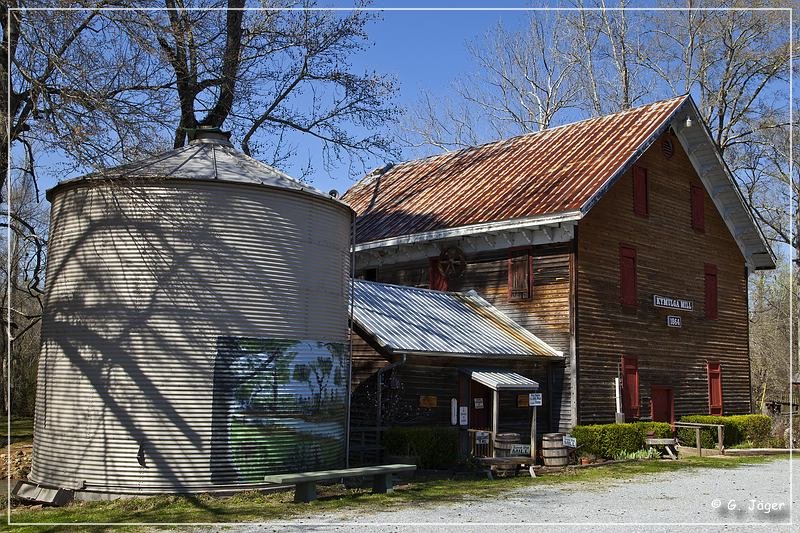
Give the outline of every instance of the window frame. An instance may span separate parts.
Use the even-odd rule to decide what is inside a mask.
[[[639,166],[634,166],[632,171],[633,177],[633,210],[636,215],[646,218],[649,217],[649,181],[647,168]]]
[[[717,266],[713,264],[704,263],[704,311],[706,320],[718,320],[719,316],[719,294],[718,271]],[[708,280],[713,279],[713,303],[709,289],[712,286]]]
[[[705,190],[702,185],[695,183],[690,183],[690,197],[691,225],[692,229],[700,233],[705,233]]]
[[[434,257],[429,257],[428,287],[432,290],[443,291],[448,291],[449,285],[447,277],[443,274],[439,268],[440,259],[438,255]]]
[[[707,361],[706,367],[708,383],[708,396],[709,414],[715,416],[722,416],[724,411],[724,399],[722,381],[721,363],[718,361]],[[714,383],[717,382],[718,388],[719,404],[713,404],[714,392]],[[716,381],[712,381],[712,375],[716,376]]]
[[[507,297],[509,302],[531,300],[533,297],[533,256],[531,247],[520,247],[518,248],[512,248],[507,250]],[[527,281],[526,279],[527,289],[525,296],[513,296],[513,270],[516,260],[523,257],[527,257],[526,267]]]
[[[640,418],[641,403],[640,390],[640,376],[638,366],[638,357],[634,356],[622,356],[620,362],[621,367],[622,395],[621,401],[622,405],[622,409],[626,422]],[[628,391],[629,385],[627,377],[629,369],[633,369],[634,385],[633,404],[629,406],[628,399],[629,396]]]
[[[632,246],[620,243],[619,250],[619,300],[623,310],[632,311],[636,311],[638,307],[637,252],[636,248]],[[632,285],[632,301],[625,300],[626,292],[626,285],[625,268],[624,263],[625,259],[632,259],[633,263],[631,283]]]

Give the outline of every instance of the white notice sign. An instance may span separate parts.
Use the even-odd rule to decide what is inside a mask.
[[[466,406],[461,406],[459,409],[459,425],[462,426],[467,426],[468,424],[468,414],[469,408]]]
[[[564,435],[563,438],[563,445],[570,448],[576,448],[577,446],[577,439],[569,435]]]
[[[530,455],[531,451],[531,446],[526,444],[513,444],[510,450],[510,456],[521,456]]]
[[[484,407],[484,403],[483,398],[474,398],[474,403],[475,409],[483,409]]]
[[[530,393],[529,396],[529,406],[542,406],[542,393]]]
[[[481,431],[482,432],[477,432],[475,436],[475,443],[479,445],[485,445],[489,443],[489,439],[490,433]]]

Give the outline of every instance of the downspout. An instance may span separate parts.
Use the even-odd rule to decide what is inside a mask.
[[[383,384],[382,382],[383,374],[388,371],[399,367],[405,364],[407,360],[407,355],[403,353],[400,360],[387,365],[378,370],[377,374],[376,395],[377,403],[376,416],[377,414],[376,423],[376,432],[380,430],[378,428],[382,426],[382,392]]]

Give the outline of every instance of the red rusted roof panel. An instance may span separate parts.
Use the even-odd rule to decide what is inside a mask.
[[[361,180],[348,191],[343,198],[357,213],[357,242],[362,243],[392,237],[481,223],[515,219],[578,210],[635,155],[642,146],[689,97],[681,96],[625,111],[491,143],[395,165],[382,174],[374,173]]]

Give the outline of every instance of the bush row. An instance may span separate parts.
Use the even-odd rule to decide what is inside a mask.
[[[417,456],[419,461],[418,467],[425,469],[444,469],[452,467],[457,463],[459,458],[458,447],[458,429],[451,427],[433,427],[416,426],[412,427],[397,427],[389,429],[384,433],[383,442],[387,454]]]
[[[588,454],[610,459],[627,454],[633,453],[644,448],[644,442],[648,433],[654,433],[656,438],[669,438],[672,432],[670,424],[657,422],[635,422],[622,424],[603,424],[576,426],[571,433],[576,439],[579,453]]]
[[[772,427],[772,422],[769,416],[758,414],[748,415],[718,416],[706,415],[691,415],[681,417],[680,422],[687,422],[709,424],[724,424],[724,447],[731,447],[746,442],[752,443],[754,447],[767,446],[770,440]],[[716,448],[717,434],[716,428],[701,428],[701,447],[706,448]],[[678,428],[678,439],[682,445],[695,446],[696,441],[695,430],[690,428]]]

